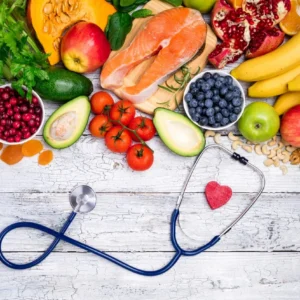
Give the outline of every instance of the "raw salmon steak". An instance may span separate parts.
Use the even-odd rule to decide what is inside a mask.
[[[151,18],[146,24],[144,28],[140,30],[129,46],[119,52],[105,63],[100,78],[102,87],[108,89],[113,90],[121,87],[121,93],[122,97],[137,103],[143,102],[156,92],[158,85],[163,83],[170,75],[193,58],[205,42],[207,29],[206,24],[202,17],[200,12],[187,8],[181,7],[164,11]],[[140,78],[135,86],[122,87],[124,78],[132,69],[145,60],[153,56],[156,56],[152,63]]]

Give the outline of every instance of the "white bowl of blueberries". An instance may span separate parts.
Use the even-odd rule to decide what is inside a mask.
[[[183,104],[186,114],[195,124],[204,129],[209,130],[223,130],[231,126],[237,122],[243,113],[245,106],[245,95],[242,87],[238,81],[226,72],[220,71],[208,71],[197,75],[190,81],[185,90]]]

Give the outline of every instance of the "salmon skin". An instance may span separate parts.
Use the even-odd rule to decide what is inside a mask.
[[[120,93],[123,98],[130,100],[135,103],[139,103],[144,101],[151,97],[158,89],[158,85],[163,83],[170,75],[193,58],[205,42],[207,29],[206,24],[199,11],[187,8],[181,7],[167,10],[160,13],[150,19],[142,30],[140,30],[129,46],[119,52],[105,63],[100,78],[101,84],[103,88],[113,90],[122,87]],[[153,56],[156,56],[152,63],[140,78],[135,86],[123,87],[123,82],[124,78],[132,69],[145,60]]]

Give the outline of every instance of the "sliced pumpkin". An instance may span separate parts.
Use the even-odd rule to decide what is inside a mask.
[[[286,16],[280,23],[280,27],[286,34],[290,35],[294,35],[300,32],[300,0],[291,0],[291,9]]]
[[[48,58],[50,64],[53,65],[60,61],[60,56],[59,49],[62,36],[65,30],[75,23],[82,20],[92,22],[98,25],[103,31],[105,28],[108,20],[108,16],[112,14],[116,11],[112,5],[104,0],[29,0],[27,10],[27,20],[34,30],[38,39],[43,47],[45,52],[51,54]]]

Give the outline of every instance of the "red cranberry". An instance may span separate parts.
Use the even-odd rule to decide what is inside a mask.
[[[18,106],[14,106],[13,110],[15,113],[19,113],[20,110]]]
[[[28,112],[28,113],[33,114],[34,113],[34,109],[30,108]]]
[[[1,106],[0,107],[0,113],[3,113],[5,110],[5,108]]]
[[[17,131],[13,128],[10,128],[9,131],[10,136],[15,136],[16,132]]]
[[[5,86],[5,91],[8,92],[10,92],[12,90],[8,85],[6,88]]]
[[[5,90],[3,88],[0,88],[0,93],[1,93]]]
[[[36,122],[39,123],[41,122],[41,118],[37,116],[35,119]]]
[[[0,124],[3,126],[7,125],[6,124],[6,120],[5,119],[1,119]]]
[[[5,137],[8,137],[9,135],[9,131],[7,130],[6,129],[3,133]]]
[[[10,110],[11,106],[10,102],[5,102],[5,106],[8,110],[9,108]]]
[[[36,127],[32,127],[30,130],[31,134],[32,134],[36,133],[37,129]]]
[[[35,109],[35,106],[32,102],[29,106],[29,108],[33,109],[34,107]]]
[[[24,139],[28,139],[31,135],[31,133],[29,132],[25,132],[27,133],[23,133],[23,137]]]
[[[32,119],[28,121],[28,126],[30,127],[34,127],[36,124],[36,122]]]
[[[21,133],[25,133],[29,131],[29,128],[27,127],[23,127],[21,131],[23,132]]]
[[[9,120],[6,120],[6,127],[9,128],[12,126],[13,122],[11,119],[7,119]]]
[[[14,139],[15,142],[20,142],[21,140],[21,136],[15,136]]]
[[[0,125],[0,132],[1,134],[4,130],[4,126]]]
[[[32,115],[29,113],[27,113],[23,115],[22,118],[25,122],[27,122],[31,119]]]
[[[0,97],[4,100],[8,100],[9,98],[9,93],[8,92],[4,92],[3,94],[2,92],[2,97]]]
[[[10,99],[10,103],[13,107],[14,106],[17,104],[17,98],[13,97],[11,98]]]
[[[9,137],[8,139],[7,137],[7,142],[11,143],[14,142],[14,138],[13,137]]]
[[[13,127],[16,129],[20,128],[21,125],[19,121],[14,121],[13,123]]]
[[[14,120],[18,120],[17,121],[21,120],[22,117],[20,113],[16,113],[14,116]]]
[[[12,116],[14,113],[12,109],[8,109],[7,111],[7,115],[10,116]]]
[[[2,117],[2,119],[8,119],[8,115],[7,114],[3,114]]]
[[[40,107],[36,107],[35,109],[35,113],[38,114],[40,114],[42,111]]]
[[[21,106],[20,107],[20,111],[24,113],[26,113],[28,111],[28,107],[24,104]]]
[[[32,98],[32,103],[34,104],[38,104],[39,102],[38,98],[34,96]]]

